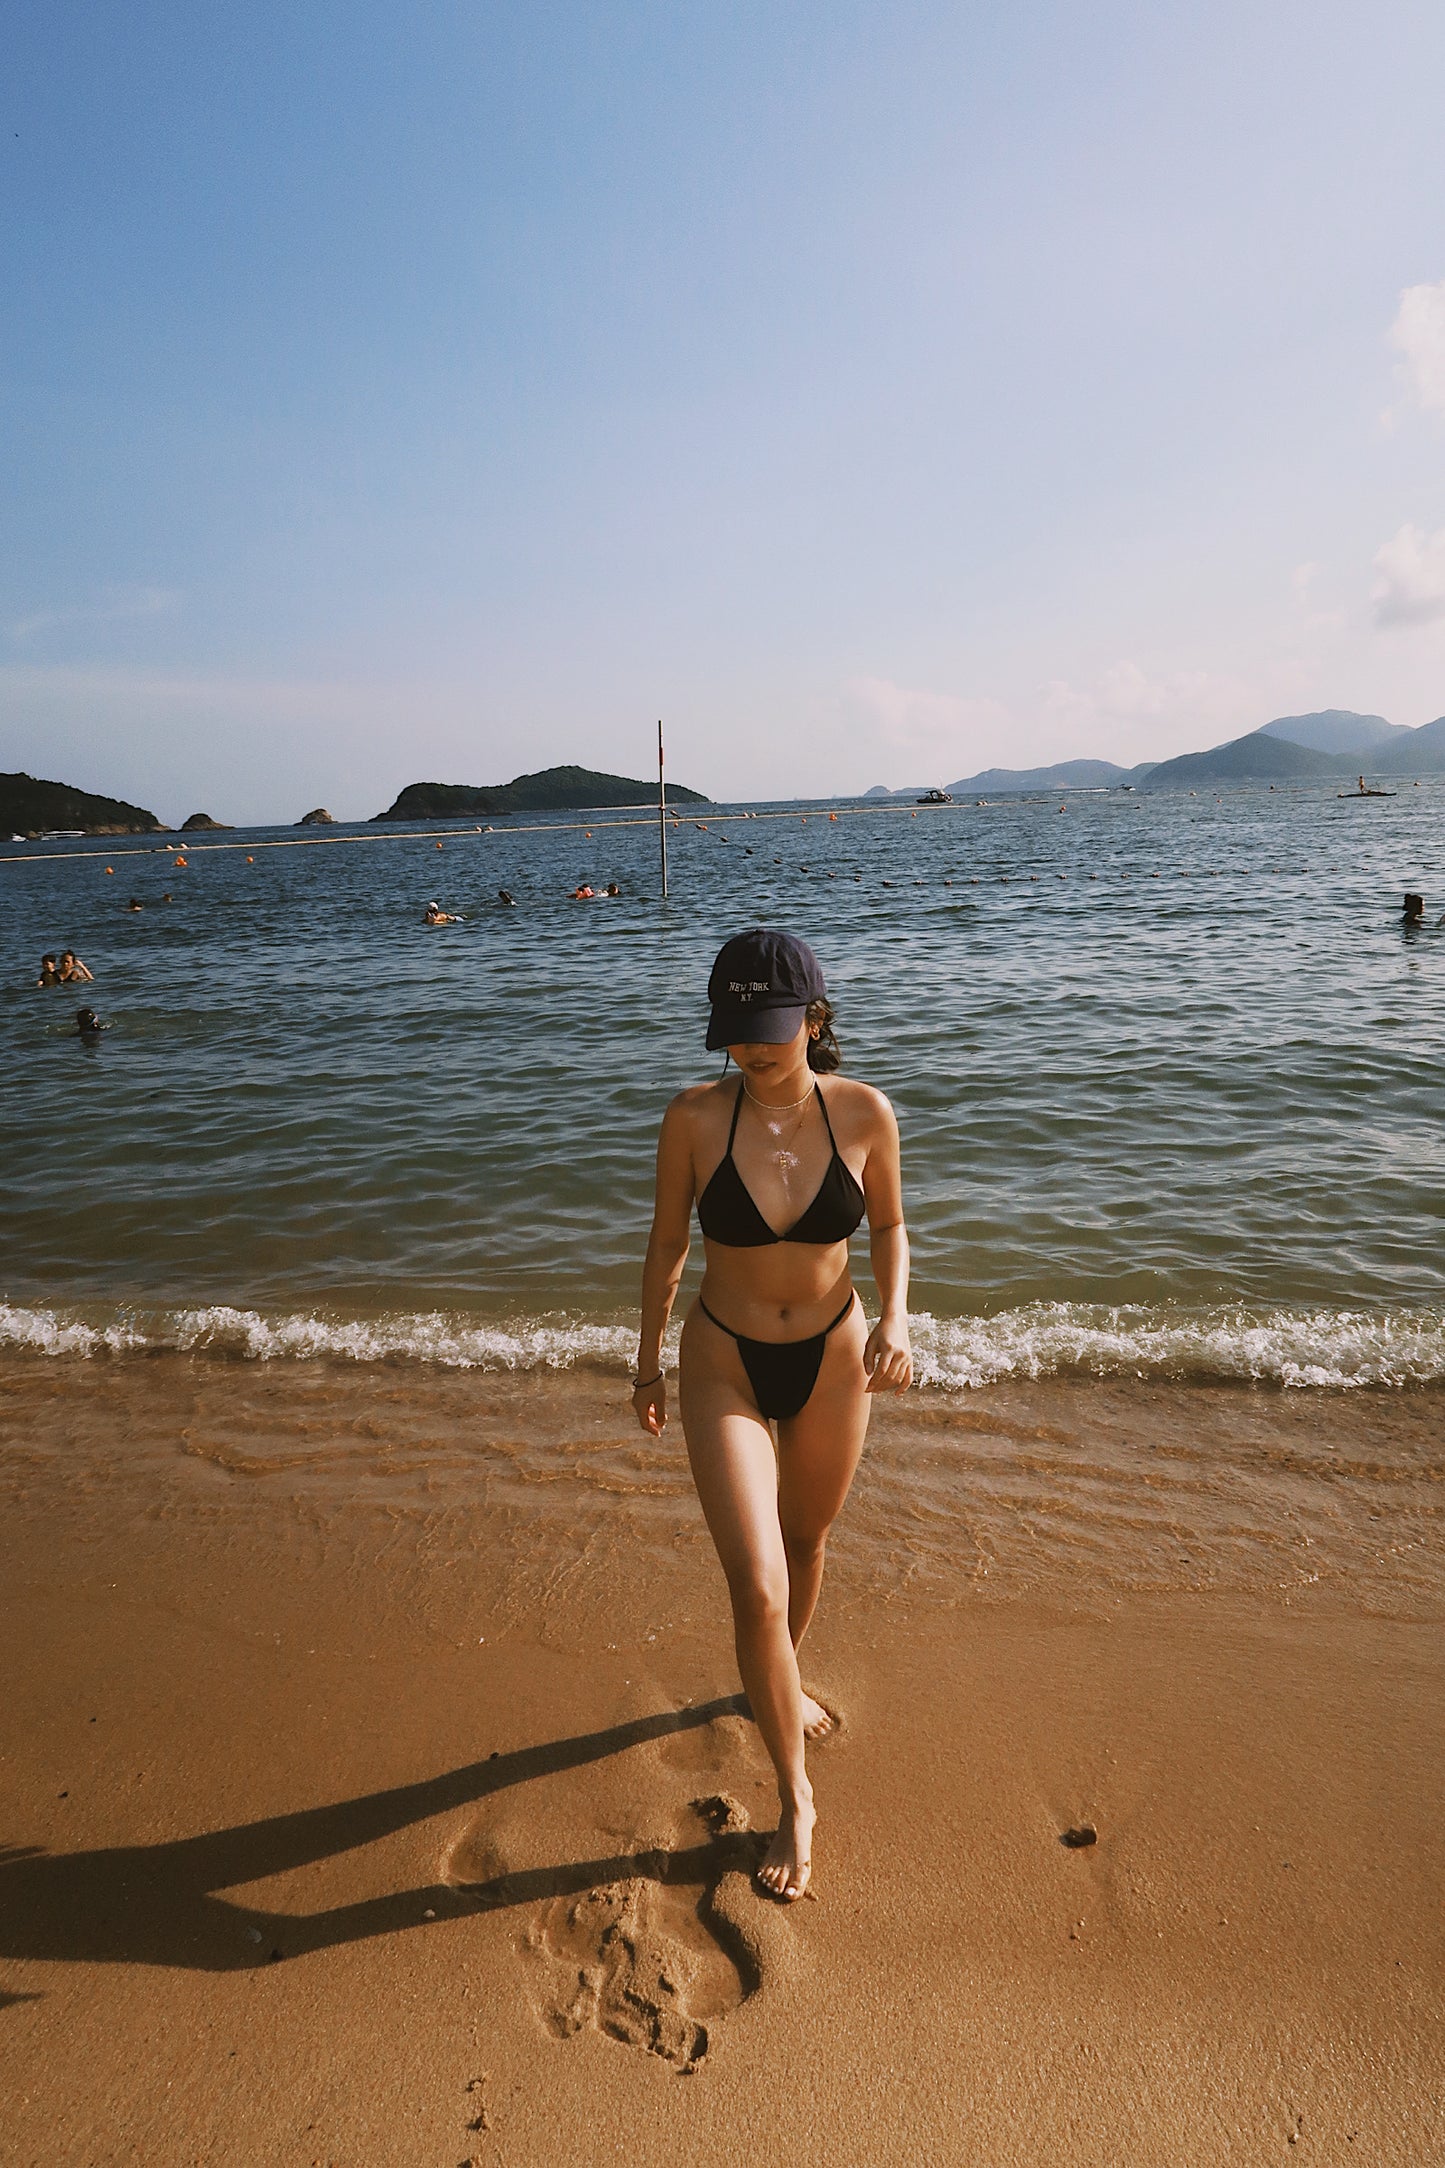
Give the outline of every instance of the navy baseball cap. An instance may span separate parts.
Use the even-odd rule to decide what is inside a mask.
[[[717,954],[707,986],[711,1010],[705,1044],[710,1051],[741,1043],[783,1044],[792,1039],[804,1023],[807,1004],[826,995],[825,981],[816,954],[806,943],[785,932],[754,927],[730,939]]]

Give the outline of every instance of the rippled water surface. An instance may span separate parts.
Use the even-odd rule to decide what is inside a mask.
[[[636,1295],[657,1120],[672,1090],[717,1071],[702,1047],[707,969],[719,941],[748,923],[783,924],[814,942],[829,976],[848,1068],[888,1091],[901,1117],[917,1311],[928,1313],[941,1376],[961,1378],[998,1348],[1076,1342],[1059,1360],[1128,1368],[1152,1333],[1178,1351],[1217,1340],[1203,1367],[1280,1376],[1388,1342],[1379,1375],[1445,1373],[1445,925],[1445,781],[1361,805],[1319,788],[1206,796],[1082,796],[919,813],[793,810],[778,818],[681,824],[670,833],[672,898],[659,901],[655,829],[640,825],[447,835],[265,849],[274,831],[187,858],[77,842],[43,863],[0,852],[6,986],[0,997],[0,1147],[6,1234],[0,1289],[11,1338],[37,1335],[36,1317],[177,1336],[176,1313],[243,1313],[262,1336],[304,1316],[341,1331],[458,1335],[619,1330]],[[67,1035],[77,1000],[32,986],[40,951],[73,943],[96,974],[85,994],[113,1027],[93,1051]],[[623,883],[622,900],[574,903],[568,893],[582,878]],[[1426,893],[1429,928],[1401,931],[1405,889]],[[1252,1372],[1244,1335],[1294,1336]],[[440,931],[421,924],[433,894],[467,921]]]

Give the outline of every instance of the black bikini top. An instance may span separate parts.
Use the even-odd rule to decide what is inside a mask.
[[[767,1223],[745,1185],[733,1159],[733,1145],[745,1086],[740,1082],[725,1154],[698,1200],[698,1220],[705,1237],[731,1247],[757,1247],[782,1242],[829,1244],[847,1239],[861,1223],[866,1207],[863,1191],[836,1147],[822,1092],[815,1085],[815,1096],[826,1126],[833,1153],[817,1193],[798,1220],[785,1233],[777,1233]]]

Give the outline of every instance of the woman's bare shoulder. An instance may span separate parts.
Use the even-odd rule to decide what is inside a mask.
[[[692,1127],[699,1120],[705,1121],[731,1096],[729,1086],[720,1080],[683,1088],[669,1102],[664,1119]]]
[[[891,1103],[883,1092],[859,1080],[836,1074],[826,1077],[826,1095],[830,1109],[835,1109],[845,1119],[863,1128],[889,1128],[896,1125]]]

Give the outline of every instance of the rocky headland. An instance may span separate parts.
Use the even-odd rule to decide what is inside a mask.
[[[64,783],[34,778],[24,772],[0,773],[0,832],[31,838],[60,830],[95,835],[115,835],[161,831],[163,825],[153,812],[120,800],[88,792]]]
[[[391,822],[460,818],[528,811],[582,810],[656,806],[658,785],[570,765],[559,765],[494,786],[472,786],[426,782],[411,783],[400,792],[391,807],[373,819]],[[679,804],[710,804],[705,795],[671,783],[667,787],[668,800]]]

